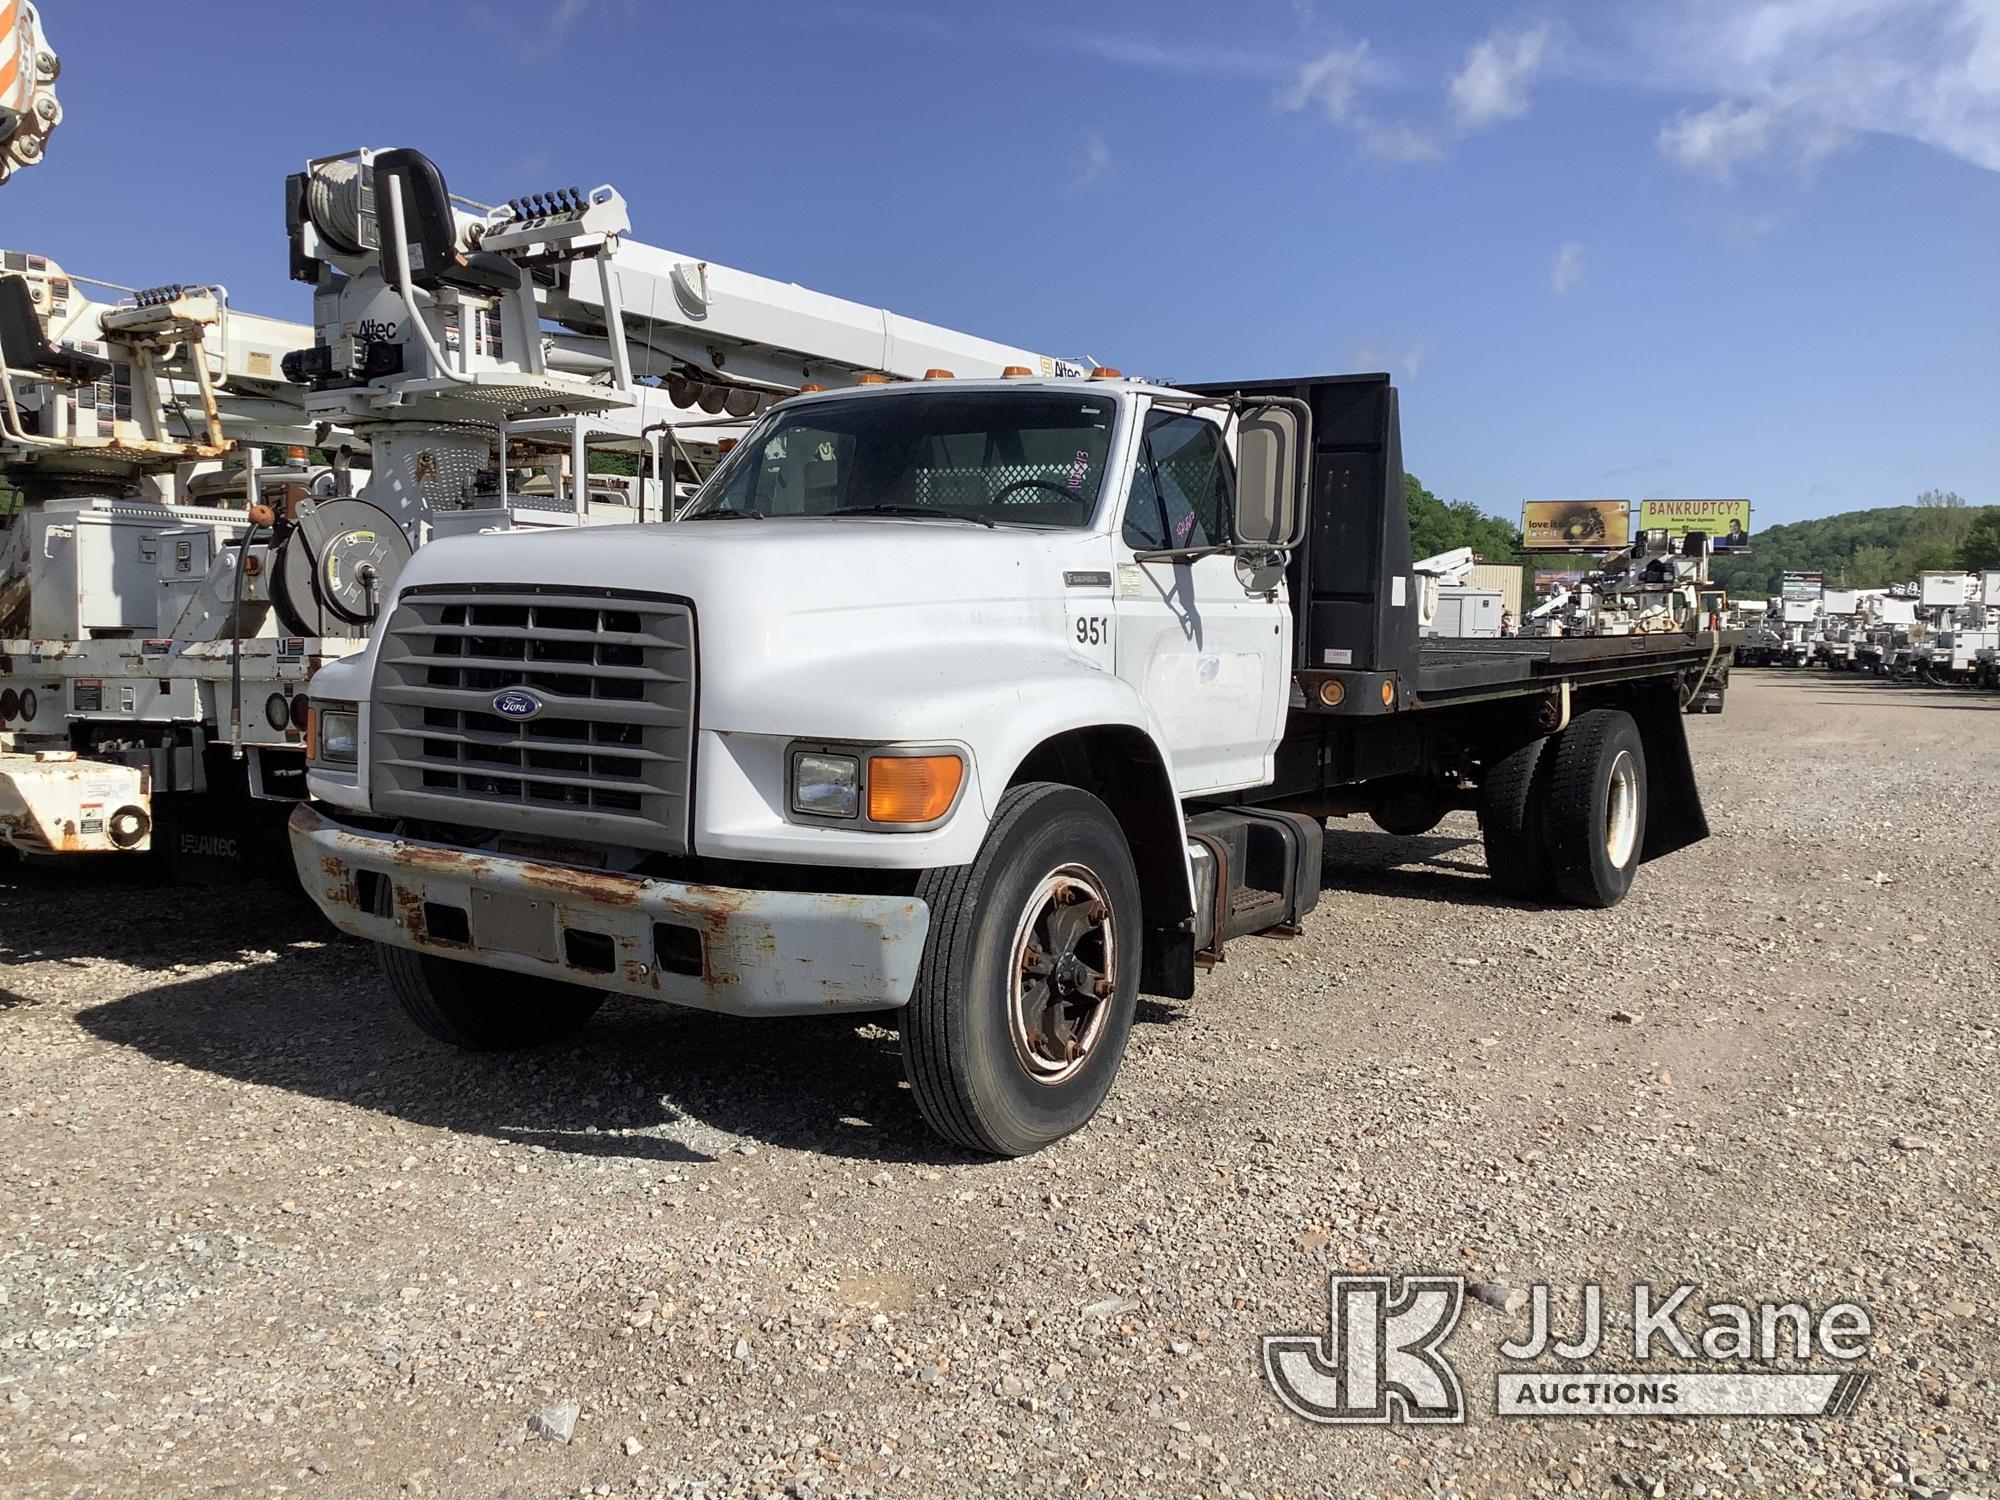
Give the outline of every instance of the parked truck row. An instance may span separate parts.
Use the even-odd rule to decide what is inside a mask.
[[[2000,688],[2000,569],[1980,573],[1928,572],[1906,585],[1870,590],[1827,588],[1804,598],[1774,599],[1752,611],[1752,620],[1734,648],[1735,664],[1749,666],[1821,667],[1902,682]]]

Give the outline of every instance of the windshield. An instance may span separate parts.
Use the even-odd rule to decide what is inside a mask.
[[[686,518],[725,512],[766,517],[885,513],[926,514],[996,524],[1079,529],[1090,524],[1101,488],[1116,410],[1115,398],[1083,391],[929,391],[816,402],[779,412],[732,453],[714,482],[685,513]]]

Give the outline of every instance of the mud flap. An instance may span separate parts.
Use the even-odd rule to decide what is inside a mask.
[[[1633,717],[1641,735],[1646,758],[1648,800],[1646,833],[1641,855],[1642,862],[1657,859],[1705,839],[1710,832],[1700,797],[1674,681],[1664,681],[1659,686],[1642,689],[1621,705]]]

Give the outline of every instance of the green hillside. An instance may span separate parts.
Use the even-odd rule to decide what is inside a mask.
[[[1883,507],[1755,529],[1748,556],[1715,558],[1711,569],[1713,578],[1739,599],[1774,596],[1781,572],[1791,570],[1822,571],[1829,586],[1871,588],[1909,581],[1923,570],[2000,567],[2000,507],[1972,508],[1954,494],[1927,493],[1914,505]]]

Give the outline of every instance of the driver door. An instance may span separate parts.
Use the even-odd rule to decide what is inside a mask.
[[[1227,542],[1235,494],[1235,469],[1220,426],[1204,416],[1156,406],[1145,417],[1116,548],[1116,670],[1144,696],[1166,735],[1176,791],[1185,797],[1268,784],[1288,698],[1291,620],[1282,587],[1274,598],[1246,593],[1232,554],[1146,561],[1139,555],[1167,548],[1195,548]]]

